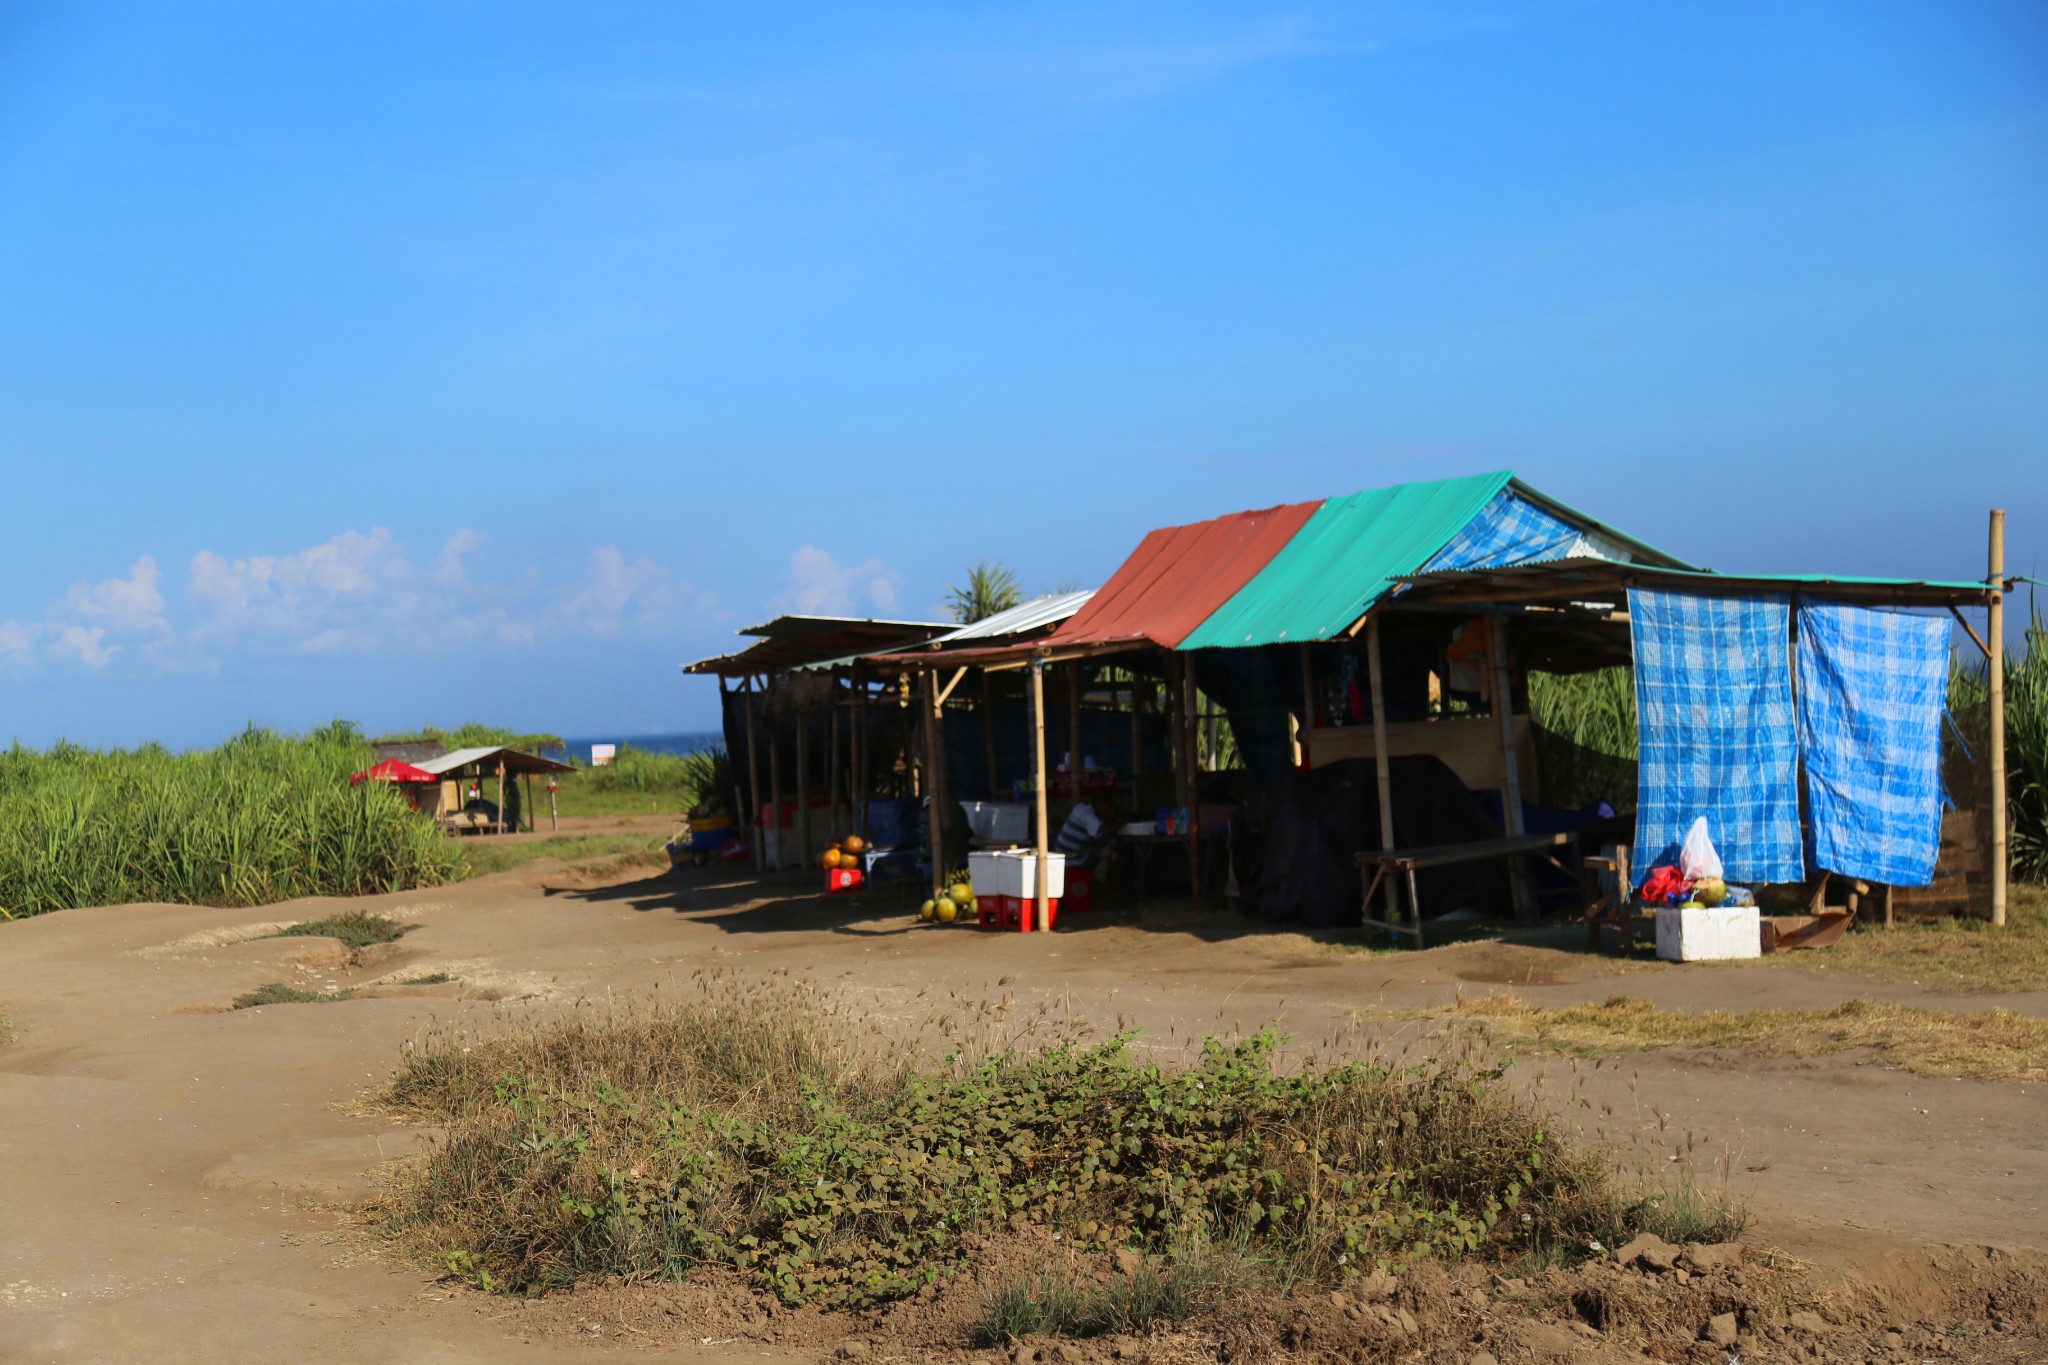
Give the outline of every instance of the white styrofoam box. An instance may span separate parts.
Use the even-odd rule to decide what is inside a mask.
[[[1021,802],[974,801],[961,803],[966,812],[972,836],[988,844],[1020,844],[1030,837],[1031,806]]]
[[[998,894],[1032,899],[1036,898],[1036,851],[1004,851],[991,855],[998,860]],[[1048,854],[1047,894],[1054,899],[1064,894],[1064,854]]]
[[[1660,908],[1656,914],[1656,949],[1658,958],[1675,961],[1726,960],[1761,957],[1760,921],[1757,906],[1723,906],[1712,908]]]
[[[1002,890],[1003,875],[998,853],[982,851],[970,851],[968,857],[970,884],[976,896],[1008,894]]]

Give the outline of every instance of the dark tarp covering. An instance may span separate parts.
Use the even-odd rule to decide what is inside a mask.
[[[1376,774],[1371,760],[1346,760],[1309,771],[1286,774],[1233,818],[1232,855],[1243,908],[1266,919],[1302,920],[1315,928],[1357,923],[1363,888],[1354,853],[1380,848]],[[1499,837],[1500,831],[1448,766],[1432,756],[1402,756],[1390,760],[1396,847],[1419,848]],[[1509,895],[1506,865],[1495,860],[1425,870],[1416,875],[1426,918],[1465,908],[1495,915],[1507,909]]]

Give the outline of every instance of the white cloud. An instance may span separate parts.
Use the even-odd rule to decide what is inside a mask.
[[[160,591],[161,573],[152,555],[144,555],[132,565],[126,577],[106,579],[97,584],[77,582],[69,589],[65,605],[73,614],[101,622],[114,629],[163,631],[170,629],[164,617],[165,600]]]
[[[106,628],[65,625],[58,628],[53,648],[61,655],[70,655],[85,666],[95,670],[103,669],[119,651],[119,645],[109,646],[103,644]]]
[[[874,557],[855,565],[842,567],[827,551],[809,544],[793,553],[784,601],[790,611],[801,615],[856,616],[865,610],[896,610],[902,578]]]
[[[318,544],[288,553],[232,556],[204,549],[189,560],[178,607],[167,605],[156,559],[143,555],[123,577],[76,583],[42,621],[0,621],[0,661],[24,665],[39,658],[104,670],[120,656],[123,667],[149,665],[168,670],[213,669],[234,656],[328,656],[372,652],[427,658],[477,646],[524,648],[571,636],[672,633],[702,626],[717,615],[714,597],[673,579],[666,567],[610,544],[591,549],[580,574],[550,583],[534,565],[498,582],[472,577],[472,562],[485,537],[471,528],[458,529],[425,561],[414,560],[389,529],[346,531]]]

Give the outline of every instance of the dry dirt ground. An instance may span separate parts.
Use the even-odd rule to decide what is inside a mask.
[[[416,1153],[423,1135],[355,1104],[386,1077],[402,1043],[435,1020],[479,1023],[679,987],[694,971],[796,972],[857,996],[886,1030],[936,1038],[946,1016],[1009,997],[1009,1018],[1143,1029],[1143,1045],[1176,1051],[1198,1036],[1278,1021],[1304,1049],[1443,1046],[1423,1025],[1377,1025],[1359,1011],[1423,1007],[1504,985],[1545,1006],[1599,1000],[1621,989],[1671,1009],[1827,1006],[1856,996],[1935,1007],[2048,1015],[2048,992],[1953,998],[1790,968],[1629,966],[1579,954],[1485,944],[1368,957],[1214,912],[1081,917],[1059,935],[1010,935],[921,926],[887,893],[861,901],[812,894],[812,876],[613,873],[542,864],[432,893],[233,910],[137,905],[67,912],[0,926],[0,1000],[16,1033],[0,1050],[0,1361],[305,1361],[814,1360],[952,1355],[980,1293],[972,1281],[885,1313],[857,1317],[775,1309],[733,1285],[595,1289],[526,1304],[465,1289],[381,1254],[351,1212],[379,1187],[381,1165]],[[1711,1051],[1670,1051],[1603,1063],[1518,1058],[1514,1075],[1652,1171],[1683,1155],[1708,1183],[1722,1178],[1754,1208],[1746,1267],[1686,1261],[1661,1274],[1608,1266],[1508,1283],[1484,1273],[1416,1275],[1389,1291],[1305,1302],[1252,1335],[1024,1346],[983,1359],[1243,1359],[1278,1350],[1309,1357],[1440,1361],[1826,1359],[2048,1360],[2048,1098],[2039,1084],[1925,1079],[1850,1055],[1762,1063]],[[418,931],[352,959],[331,940],[254,936],[347,907],[418,921]],[[347,1002],[226,1009],[237,994],[271,981],[358,989]],[[1735,1343],[1695,1340],[1710,1316],[1727,1310]],[[393,984],[443,971],[448,985]],[[990,1264],[1033,1252],[991,1246]]]

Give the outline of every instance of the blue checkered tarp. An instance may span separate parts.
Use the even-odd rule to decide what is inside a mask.
[[[1585,534],[1581,528],[1556,516],[1506,489],[1497,495],[1424,566],[1422,572],[1497,568],[1564,558]]]
[[[1949,625],[1946,619],[1893,610],[1803,599],[1799,607],[1798,718],[1801,757],[1806,768],[1814,865],[1845,875],[1888,885],[1921,886],[1931,882],[1939,847],[1942,801],[1940,728],[1947,690]]]
[[[1704,816],[1729,880],[1750,883],[1792,882],[1804,878],[1797,793],[1797,763],[1789,640],[1790,604],[1785,596],[1709,597],[1631,589],[1629,595],[1639,727],[1639,784],[1635,867],[1640,881],[1654,866],[1676,864],[1683,836],[1697,817]]]

